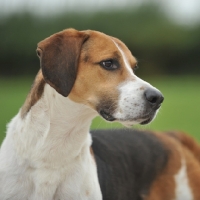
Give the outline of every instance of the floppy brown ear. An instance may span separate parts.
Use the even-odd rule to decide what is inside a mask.
[[[37,54],[40,59],[40,64],[45,81],[55,89],[59,93],[64,96],[68,96],[74,84],[76,77],[79,58],[81,49],[84,42],[88,39],[89,35],[84,32],[80,32],[76,30],[72,29],[67,29],[53,35],[38,43]]]

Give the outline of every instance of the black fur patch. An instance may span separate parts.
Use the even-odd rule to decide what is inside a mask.
[[[142,131],[132,130],[126,129],[128,130],[100,130],[92,131],[92,135],[93,141],[92,147],[94,152],[97,164],[98,174],[100,185],[102,192],[103,196],[103,200],[142,200],[142,196],[147,195],[152,182],[165,166],[168,160],[168,151],[157,137],[150,133]]]

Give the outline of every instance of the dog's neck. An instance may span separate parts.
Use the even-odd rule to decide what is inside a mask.
[[[94,118],[96,114],[93,110],[82,104],[76,103],[72,101],[68,98],[64,97],[59,94],[51,87],[47,84],[45,84],[43,94],[39,100],[32,107],[26,115],[22,120],[21,127],[21,131],[18,131],[18,139],[27,145],[23,147],[23,143],[20,149],[20,154],[28,156],[26,159],[31,158],[30,160],[33,160],[33,163],[36,163],[34,159],[34,154],[40,153],[41,160],[45,159],[46,166],[52,164],[56,165],[63,164],[62,161],[65,160],[65,164],[75,157],[79,155],[85,148],[89,148],[91,144],[91,139],[89,134],[88,134],[92,119]],[[52,161],[54,163],[48,163]]]
[[[10,182],[14,183],[20,179],[25,186],[27,193],[26,199],[31,195],[34,196],[30,199],[55,199],[71,199],[76,200],[80,199],[87,200],[95,199],[102,200],[101,193],[98,181],[96,167],[93,156],[90,151],[91,141],[91,137],[89,133],[89,129],[93,118],[96,116],[96,112],[84,105],[73,102],[69,98],[61,96],[51,87],[47,84],[44,84],[43,92],[40,98],[33,105],[31,101],[26,101],[20,112],[15,117],[8,126],[7,136],[2,145],[1,151],[6,153],[6,157],[7,161],[2,164],[1,168],[11,174],[17,174],[9,178],[5,175],[1,173],[2,181],[0,184],[4,184],[6,189],[10,188],[9,186]],[[16,187],[11,188],[10,194],[14,195],[18,192],[20,199],[24,196],[24,191],[18,191],[19,187],[15,183]],[[28,108],[30,104],[32,108],[26,109],[28,113],[24,113],[24,106]],[[91,191],[89,196],[85,195],[87,191]],[[0,188],[0,194],[4,189]],[[34,86],[31,92],[35,91]],[[31,94],[27,98],[35,95]],[[6,192],[5,196],[2,197],[8,197]]]

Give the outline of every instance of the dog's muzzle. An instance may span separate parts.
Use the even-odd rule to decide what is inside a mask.
[[[97,108],[97,112],[107,121],[117,121],[122,123],[125,124],[130,122],[130,124],[140,124],[142,125],[150,123],[155,117],[164,99],[163,95],[157,89],[153,88],[148,88],[140,94],[141,96],[141,100],[138,100],[134,102],[135,98],[131,96],[131,95],[124,98],[123,100],[124,104],[121,108],[117,107],[118,103],[116,102],[112,102],[109,98],[109,102],[106,98],[101,101]],[[133,106],[137,105],[140,107],[135,107]]]

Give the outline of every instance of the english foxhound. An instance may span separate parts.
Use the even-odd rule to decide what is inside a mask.
[[[92,119],[98,115],[102,116],[106,121],[117,121],[127,126],[131,126],[135,124],[146,124],[154,119],[163,101],[163,96],[159,91],[148,83],[138,78],[134,73],[137,66],[137,60],[120,40],[96,31],[79,31],[72,29],[68,29],[50,36],[38,44],[37,53],[39,57],[41,68],[36,77],[31,90],[24,104],[18,113],[9,124],[6,137],[1,147],[0,154],[0,200],[121,200],[137,200],[141,199],[150,200],[195,200],[200,199],[200,192],[196,184],[200,184],[200,170],[194,167],[200,164],[188,147],[181,144],[179,135],[167,136],[129,130],[103,131],[97,131],[90,135],[89,131]]]

